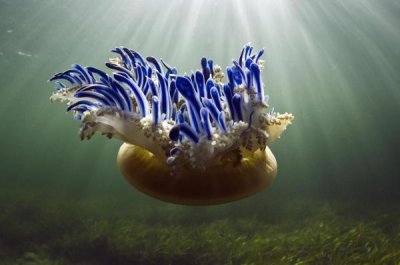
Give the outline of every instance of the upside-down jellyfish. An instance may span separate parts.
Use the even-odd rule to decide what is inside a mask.
[[[55,74],[50,80],[56,82],[56,90],[51,97],[51,101],[59,100],[68,102],[67,111],[72,111],[75,118],[81,121],[80,135],[81,139],[90,139],[97,131],[111,138],[116,137],[124,142],[120,148],[117,158],[117,162],[121,172],[128,182],[142,192],[162,200],[179,204],[198,205],[207,205],[224,203],[247,197],[262,190],[271,184],[277,172],[277,162],[268,145],[277,139],[294,118],[292,114],[267,111],[269,98],[265,94],[261,73],[265,62],[260,59],[264,51],[253,54],[253,47],[248,44],[242,49],[239,59],[226,69],[227,79],[219,66],[205,58],[201,58],[201,69],[186,75],[178,74],[177,69],[151,56],[145,58],[137,52],[127,48],[121,47],[111,50],[119,56],[104,64],[113,71],[111,75],[94,67],[83,67],[75,63],[68,71]]]

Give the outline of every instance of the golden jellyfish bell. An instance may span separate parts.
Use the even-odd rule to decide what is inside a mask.
[[[190,205],[209,205],[225,203],[248,197],[264,189],[271,184],[277,173],[277,161],[267,145],[277,139],[294,118],[290,113],[281,114],[266,110],[268,106],[260,74],[263,63],[260,58],[264,50],[252,56],[252,46],[246,45],[243,49],[239,60],[227,69],[228,83],[222,83],[224,76],[219,66],[214,66],[213,62],[204,58],[201,60],[202,70],[198,70],[190,76],[178,75],[176,69],[164,63],[165,71],[154,57],[144,58],[136,52],[125,48],[117,48],[113,50],[120,56],[105,65],[115,71],[112,77],[99,69],[74,65],[72,69],[54,76],[51,80],[59,79],[70,82],[74,86],[67,88],[62,82],[57,82],[59,87],[51,98],[69,101],[68,110],[73,110],[76,118],[82,120],[81,139],[90,138],[97,130],[111,138],[116,137],[124,141],[118,153],[117,160],[120,171],[129,183],[143,193],[167,202]]]
[[[258,150],[253,153],[248,152],[244,155],[232,154],[235,158],[223,157],[217,157],[203,169],[194,169],[190,166],[184,166],[175,172],[163,161],[161,161],[148,151],[140,147],[124,143],[120,148],[117,159],[120,170],[129,183],[144,193],[161,200],[179,204],[196,205],[209,205],[225,203],[241,199],[252,195],[270,185],[276,174],[277,170],[276,159],[268,147],[264,150]]]

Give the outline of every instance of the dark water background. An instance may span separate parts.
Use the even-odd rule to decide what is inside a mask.
[[[239,221],[252,216],[265,225],[278,219],[284,224],[286,219],[280,207],[293,205],[285,211],[301,215],[289,215],[287,219],[306,218],[324,205],[358,205],[346,214],[356,220],[359,213],[371,211],[371,216],[382,216],[381,209],[389,209],[383,214],[396,215],[391,220],[389,237],[400,233],[398,214],[400,199],[399,186],[400,138],[400,2],[395,0],[335,1],[281,1],[177,0],[119,1],[1,0],[0,6],[0,208],[2,227],[0,233],[0,261],[17,259],[25,255],[49,255],[48,259],[85,260],[78,250],[61,254],[51,248],[47,252],[36,246],[51,245],[48,234],[67,233],[75,230],[64,225],[59,229],[41,231],[37,237],[31,236],[39,227],[15,228],[16,231],[28,230],[26,237],[10,232],[8,225],[22,221],[43,222],[57,214],[45,209],[66,207],[71,214],[60,219],[84,216],[90,220],[100,220],[141,216],[136,222],[153,232],[152,215],[157,214],[158,225],[166,224],[179,227],[199,223],[206,225],[219,220]],[[75,63],[100,67],[111,55],[108,50],[121,45],[133,48],[143,54],[165,59],[181,73],[200,68],[199,59],[205,55],[224,67],[239,56],[241,46],[250,41],[257,49],[265,47],[266,69],[263,73],[266,90],[276,111],[293,113],[297,119],[271,148],[278,161],[279,171],[276,181],[267,191],[240,202],[215,207],[199,208],[172,205],[152,199],[131,188],[119,174],[115,161],[120,142],[99,136],[81,143],[77,134],[79,124],[66,114],[64,104],[50,104],[48,99],[54,87],[45,81],[53,74],[66,69]],[[127,256],[113,254],[115,262],[134,262]],[[145,238],[143,242],[156,242],[154,238]],[[185,264],[171,259],[172,264]],[[53,220],[45,228],[58,223]],[[210,259],[205,264],[217,264]],[[239,225],[232,230],[241,231]],[[297,206],[296,201],[306,201]]]

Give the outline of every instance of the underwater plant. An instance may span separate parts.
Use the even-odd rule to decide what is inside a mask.
[[[219,204],[247,197],[267,187],[275,177],[277,170],[276,159],[267,145],[277,139],[294,118],[292,114],[268,111],[268,96],[265,96],[261,73],[265,61],[260,59],[264,52],[264,49],[253,55],[253,47],[249,43],[242,49],[239,59],[226,69],[227,80],[224,84],[224,74],[220,66],[214,64],[212,60],[201,58],[201,70],[197,70],[190,75],[180,75],[175,68],[150,56],[145,58],[137,52],[123,47],[111,50],[119,56],[104,64],[113,71],[112,75],[93,67],[83,67],[75,63],[68,71],[55,74],[50,80],[56,82],[56,91],[50,96],[51,101],[59,100],[68,102],[67,111],[72,111],[75,118],[81,121],[80,139],[90,139],[95,132],[100,132],[110,138],[115,137],[120,139],[124,142],[120,148],[117,159],[120,170],[130,184],[148,195],[173,203],[199,205]]]

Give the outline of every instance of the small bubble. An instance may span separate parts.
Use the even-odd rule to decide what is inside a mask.
[[[18,51],[17,54],[21,56],[32,57],[32,55],[31,54],[20,51]]]

